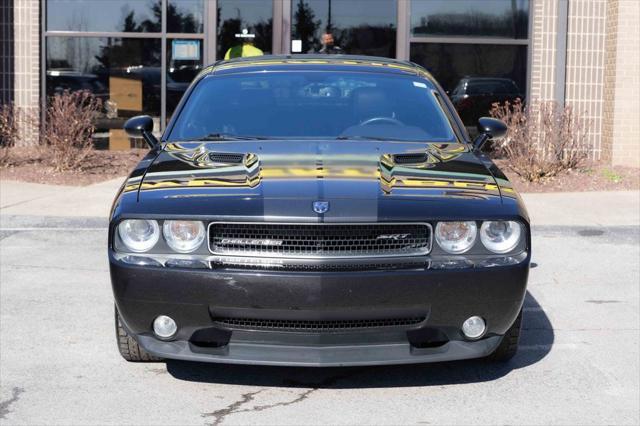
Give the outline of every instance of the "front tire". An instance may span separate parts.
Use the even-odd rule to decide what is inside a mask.
[[[117,343],[120,354],[126,360],[130,362],[157,362],[162,360],[154,356],[145,351],[125,329],[120,318],[117,308],[115,308],[115,324]]]
[[[492,354],[488,356],[488,360],[495,362],[506,362],[513,358],[517,352],[518,348],[522,321],[522,310],[521,310],[512,326],[508,329],[499,345]]]

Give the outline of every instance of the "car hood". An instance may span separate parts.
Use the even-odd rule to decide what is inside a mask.
[[[129,182],[125,190],[138,190],[138,204],[146,206],[145,210],[160,214],[246,217],[289,218],[316,220],[320,216],[311,209],[314,201],[330,201],[329,210],[321,217],[327,220],[390,220],[401,217],[407,219],[425,217],[425,209],[429,209],[429,217],[465,216],[471,208],[475,214],[492,213],[501,202],[501,189],[489,170],[469,149],[468,145],[457,143],[432,143],[338,140],[320,141],[300,140],[268,141],[253,141],[168,143],[143,176]],[[398,202],[414,199],[414,203]]]

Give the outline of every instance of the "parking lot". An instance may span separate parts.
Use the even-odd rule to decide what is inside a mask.
[[[115,345],[112,299],[106,255],[106,220],[101,218],[70,218],[4,214],[0,226],[0,423],[5,424],[348,424],[639,424],[639,337],[640,229],[636,204],[632,203],[627,212],[611,211],[613,220],[580,220],[590,212],[561,208],[555,213],[541,210],[533,230],[534,257],[524,311],[524,327],[519,354],[507,365],[495,365],[480,361],[382,367],[320,369],[218,365],[169,361],[165,363],[131,364],[121,359]]]

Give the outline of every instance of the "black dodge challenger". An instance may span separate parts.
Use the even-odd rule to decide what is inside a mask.
[[[108,252],[115,303],[116,332],[120,354],[130,362],[170,359],[249,364],[331,366],[415,363],[486,357],[505,362],[517,351],[531,252],[530,226],[525,206],[504,175],[480,149],[487,140],[505,135],[505,124],[489,117],[478,120],[479,136],[472,142],[446,94],[425,69],[408,62],[369,57],[304,55],[249,58],[219,62],[200,73],[185,94],[160,141],[153,136],[153,119],[143,116],[130,119],[124,126],[131,137],[143,137],[151,148],[120,189],[111,211]]]

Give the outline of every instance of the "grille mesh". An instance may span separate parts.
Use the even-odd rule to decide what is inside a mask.
[[[213,253],[224,255],[246,255],[304,257],[353,257],[413,255],[427,254],[430,249],[431,229],[425,224],[312,224],[212,223],[209,229],[210,248]]]
[[[375,328],[413,326],[422,323],[427,317],[394,318],[390,319],[371,319],[349,320],[281,320],[261,319],[239,318],[214,318],[215,323],[224,327],[230,328],[253,329],[265,329],[277,331],[293,331],[316,332]]]
[[[237,269],[248,270],[277,271],[310,272],[338,272],[361,271],[388,270],[423,269],[428,265],[423,261],[421,262],[391,263],[330,263],[312,264],[306,263],[298,264],[286,263],[278,264],[274,263],[226,262],[212,262],[212,269]]]
[[[410,164],[423,163],[428,160],[428,153],[408,153],[406,154],[398,154],[394,155],[394,162],[397,164]]]
[[[209,154],[210,160],[214,162],[220,163],[237,164],[242,163],[244,158],[244,154],[232,153],[217,153],[213,152]]]

